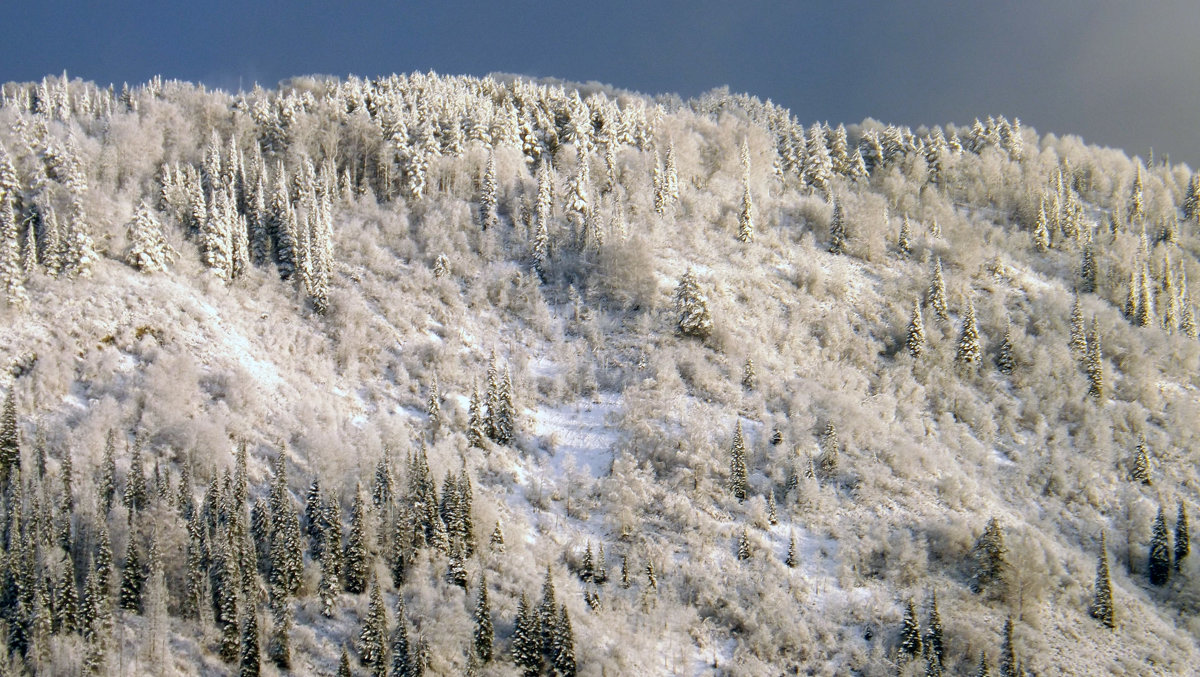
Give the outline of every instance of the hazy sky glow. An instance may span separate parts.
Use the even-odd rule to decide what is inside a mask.
[[[552,3],[512,2],[232,2],[212,0],[208,2],[18,3],[0,24],[0,80],[28,80],[60,72],[102,83],[140,82],[157,73],[231,89],[311,73],[376,75],[430,69],[446,74],[504,72],[602,82],[647,93],[676,92],[687,97],[721,85],[783,103],[803,121],[857,122],[866,117],[903,124],[965,122],[994,113],[1015,117],[1043,132],[1080,134],[1090,143],[1117,146],[1144,157],[1149,149],[1200,166],[1200,6],[1193,0],[1151,2],[1010,0],[1002,3],[918,0],[903,2],[704,2],[700,1]]]

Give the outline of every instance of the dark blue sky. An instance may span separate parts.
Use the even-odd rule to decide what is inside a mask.
[[[605,83],[650,93],[675,92],[687,97],[722,84],[788,105],[802,121],[858,122],[866,117],[906,124],[964,122],[991,114],[1015,116],[1044,133],[1076,133],[1095,144],[1119,146],[1144,157],[1150,147],[1196,166],[1200,164],[1200,11],[1195,0],[1166,0],[1144,3],[1109,0],[1012,0],[988,3],[942,0],[807,2],[700,1],[634,2],[356,2],[178,2],[20,2],[9,8],[0,26],[0,80],[27,80],[62,72],[103,83],[140,82],[155,74],[230,88],[310,73],[375,75],[418,70],[473,74],[508,72]]]

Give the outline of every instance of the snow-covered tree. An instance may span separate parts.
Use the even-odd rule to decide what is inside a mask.
[[[931,282],[926,297],[926,304],[934,310],[937,317],[941,322],[949,322],[948,307],[940,257],[935,257],[932,269]]]
[[[1087,338],[1087,349],[1085,363],[1089,384],[1088,396],[1100,401],[1104,396],[1104,379],[1101,341],[1097,319],[1093,318],[1091,329]]]
[[[1132,481],[1145,485],[1151,485],[1150,455],[1147,443],[1144,437],[1139,435],[1134,455],[1130,472],[1130,477]]]
[[[730,451],[730,475],[729,486],[731,494],[740,502],[746,498],[747,482],[746,454],[740,418],[737,422]]]
[[[490,228],[494,229],[499,223],[497,208],[498,200],[498,189],[495,156],[494,151],[490,151],[486,162],[485,169],[480,182],[479,216],[481,229],[486,231]]]
[[[1107,554],[1106,536],[1102,533],[1100,555],[1098,561],[1094,589],[1093,601],[1089,609],[1089,614],[1107,628],[1115,628],[1114,612],[1111,583]]]
[[[124,258],[128,264],[144,272],[159,272],[165,270],[177,255],[175,251],[165,239],[161,224],[145,201],[142,201],[127,227],[127,236],[129,244]]]
[[[1004,581],[1009,569],[1008,554],[1002,529],[997,518],[992,517],[987,524],[983,533],[973,547],[974,571],[971,581],[971,586],[974,591],[981,592]]]
[[[1170,536],[1167,529],[1163,510],[1160,505],[1154,521],[1149,547],[1148,566],[1148,580],[1152,585],[1161,586],[1167,584],[1170,574],[1172,557],[1171,552]]]
[[[844,211],[841,202],[837,197],[832,198],[832,213],[830,225],[830,239],[829,252],[835,254],[841,254],[845,252],[847,233]]]
[[[910,599],[907,603],[905,611],[899,650],[911,659],[922,654],[924,646],[916,608],[914,602]]]
[[[979,335],[977,330],[975,312],[973,303],[969,301],[964,317],[962,330],[959,337],[956,354],[956,362],[964,365],[973,366],[979,364],[982,358],[982,352]]]
[[[1177,518],[1175,526],[1174,561],[1176,570],[1180,569],[1183,560],[1187,558],[1190,553],[1190,539],[1187,513],[1185,503],[1181,499],[1178,505],[1177,514]]]
[[[907,331],[905,345],[908,352],[913,359],[920,358],[924,351],[926,339],[924,325],[920,308],[920,304],[915,302]]]
[[[681,335],[705,338],[712,332],[713,322],[708,306],[707,297],[701,289],[698,281],[692,269],[688,268],[676,288],[674,297],[677,320],[677,329]]]
[[[750,243],[754,238],[754,207],[752,201],[748,173],[743,180],[743,189],[742,206],[739,215],[739,220],[738,241],[745,243]]]

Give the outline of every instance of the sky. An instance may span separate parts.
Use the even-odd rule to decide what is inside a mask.
[[[990,114],[1017,117],[1042,133],[1069,134],[1145,157],[1151,150],[1200,167],[1200,6],[1193,0],[1009,0],[989,3],[942,0],[803,2],[799,0],[755,1],[532,2],[524,0],[461,2],[345,1],[67,2],[16,2],[0,24],[0,81],[25,81],[63,72],[100,83],[141,82],[156,74],[234,90],[305,74],[372,76],[417,71],[478,75],[496,72],[599,82],[647,93],[678,93],[686,98],[723,85],[786,105],[801,121],[858,122],[868,118],[906,125],[965,123]]]

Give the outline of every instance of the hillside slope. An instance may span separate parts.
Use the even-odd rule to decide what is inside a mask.
[[[800,125],[786,109],[722,92],[684,103],[523,80],[412,75],[373,81],[301,79],[239,95],[157,80],[122,92],[58,78],[2,87],[0,193],[6,206],[0,274],[8,299],[0,335],[15,426],[0,429],[4,486],[0,590],[13,669],[45,674],[222,674],[261,654],[263,674],[335,674],[343,648],[354,674],[520,674],[522,670],[597,675],[925,674],[938,660],[905,654],[904,612],[912,599],[925,645],[933,595],[941,618],[944,674],[973,674],[983,655],[999,674],[1005,621],[1013,620],[1012,658],[1031,674],[1187,674],[1199,660],[1197,558],[1178,549],[1177,512],[1196,506],[1200,350],[1187,278],[1198,279],[1200,184],[1187,167],[1157,164],[991,119],[970,128]],[[1102,535],[1106,539],[1115,628],[1092,616]],[[491,660],[478,648],[476,606],[484,574],[495,633]],[[1155,585],[1154,519],[1163,510],[1169,580]],[[985,527],[993,517],[1003,539],[989,559]],[[913,351],[913,309],[921,315],[924,343]],[[104,539],[113,562],[103,590]],[[686,277],[703,297],[679,296]],[[521,595],[536,613],[519,622]],[[974,321],[979,346],[961,338]],[[335,537],[339,559],[320,555]]]

